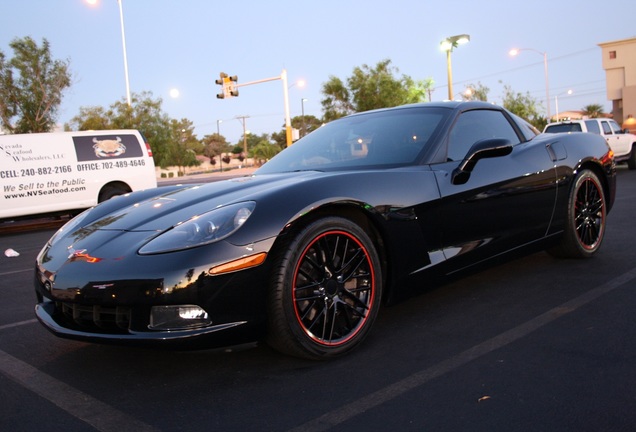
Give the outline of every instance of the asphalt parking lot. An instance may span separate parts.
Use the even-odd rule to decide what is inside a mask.
[[[15,249],[19,257],[0,256],[0,417],[0,430],[13,431],[318,431],[322,430],[485,431],[634,431],[636,423],[636,252],[636,172],[619,167],[617,203],[608,218],[606,238],[600,254],[590,260],[560,260],[540,252],[433,287],[400,304],[382,309],[374,330],[362,347],[343,359],[324,363],[287,358],[262,345],[249,345],[230,349],[184,352],[95,345],[59,339],[48,333],[33,317],[32,265],[37,252],[54,231],[44,230],[0,236],[0,250]]]

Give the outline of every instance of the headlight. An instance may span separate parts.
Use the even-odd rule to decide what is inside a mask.
[[[205,310],[198,306],[194,305],[177,305],[173,306],[153,306],[151,312],[149,328],[153,330],[183,330],[206,326],[211,324],[208,314]]]
[[[231,235],[242,226],[252,213],[256,202],[245,202],[226,206],[194,217],[171,228],[149,242],[139,250],[139,254],[154,254],[185,249],[212,243],[223,239]]]

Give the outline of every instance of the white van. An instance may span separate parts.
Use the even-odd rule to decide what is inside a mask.
[[[155,188],[157,184],[154,164],[150,147],[141,133],[136,130],[107,130],[95,131],[0,135],[0,220],[36,214],[56,214],[88,208],[114,196],[142,189]]]

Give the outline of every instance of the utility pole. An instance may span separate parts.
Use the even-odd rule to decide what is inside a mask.
[[[234,117],[242,122],[243,130],[244,151],[244,157],[247,158],[248,156],[247,144],[246,133],[246,118],[249,118],[249,116],[245,115],[244,116],[240,116]]]

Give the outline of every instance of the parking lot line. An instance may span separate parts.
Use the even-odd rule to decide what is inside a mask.
[[[5,329],[12,328],[24,325],[31,324],[37,322],[37,319],[33,318],[33,319],[17,322],[3,325],[0,326],[0,331],[4,330]]]
[[[401,396],[411,390],[464,365],[476,359],[514,342],[561,317],[576,310],[603,295],[623,286],[636,279],[636,267],[611,280],[516,327],[504,332],[434,366],[417,372],[403,379],[363,397],[353,402],[326,413],[289,431],[290,432],[315,432],[327,430],[345,422],[354,417],[382,404]]]
[[[27,272],[32,272],[34,271],[33,268],[27,268],[29,269],[13,270],[15,271],[4,272],[0,273],[0,277],[10,275]]]
[[[34,367],[0,350],[0,371],[9,378],[52,403],[76,418],[90,425],[100,432],[121,432],[127,430],[133,430],[139,432],[154,432],[158,430],[66,384],[40,371]]]

